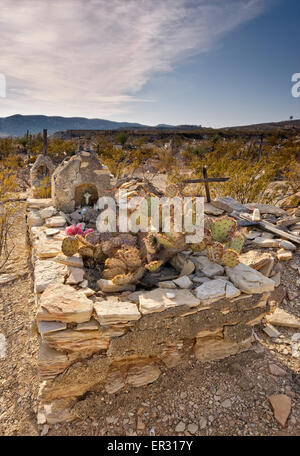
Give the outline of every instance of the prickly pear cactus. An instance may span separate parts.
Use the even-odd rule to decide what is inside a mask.
[[[218,263],[221,261],[223,255],[223,251],[224,249],[222,244],[218,242],[215,242],[210,245],[207,246],[207,255],[210,261],[212,261]]]
[[[222,262],[225,266],[234,267],[238,265],[239,263],[239,257],[238,253],[234,250],[230,249],[225,249],[222,258]]]
[[[79,244],[78,240],[75,238],[71,236],[70,236],[63,238],[61,249],[64,255],[68,256],[68,257],[73,255],[78,252]]]
[[[93,258],[94,254],[93,249],[84,245],[81,245],[78,249],[78,253],[83,257]]]
[[[244,242],[244,238],[242,234],[240,233],[235,233],[228,243],[226,243],[225,248],[228,248],[234,250],[238,253],[240,253],[242,249]]]
[[[234,233],[237,227],[237,223],[234,219],[230,217],[224,216],[214,221],[212,227],[211,226],[212,240],[214,242],[220,242],[224,243],[228,241]]]
[[[162,260],[155,260],[145,265],[145,267],[148,271],[153,272],[157,271],[161,266],[162,266],[163,262]]]
[[[75,237],[78,241],[81,244],[92,249],[92,251],[95,247],[92,243],[88,242],[88,240],[81,235],[80,234],[76,234]]]

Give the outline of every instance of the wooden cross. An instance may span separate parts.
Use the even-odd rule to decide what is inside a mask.
[[[206,197],[206,199],[208,203],[211,201],[209,187],[209,182],[224,182],[229,180],[229,178],[227,177],[208,177],[207,171],[207,167],[205,165],[203,168],[203,179],[193,179],[183,180],[183,183],[204,183],[205,187]]]

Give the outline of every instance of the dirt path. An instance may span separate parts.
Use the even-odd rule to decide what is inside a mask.
[[[259,341],[254,344],[253,350],[216,362],[201,364],[192,356],[184,360],[183,364],[174,369],[166,370],[156,382],[149,386],[123,391],[111,397],[102,390],[86,394],[77,405],[78,420],[68,424],[59,424],[49,427],[38,427],[36,423],[36,399],[38,388],[38,379],[36,373],[37,336],[31,330],[34,317],[34,302],[26,242],[25,212],[24,208],[19,210],[22,217],[15,230],[16,249],[6,271],[12,273],[20,272],[24,275],[16,280],[0,287],[0,333],[4,334],[7,344],[6,359],[0,359],[0,435],[38,435],[42,432],[53,435],[300,435],[300,392],[299,361],[291,357],[291,351],[287,342],[296,330],[279,329],[282,335],[282,343],[274,344],[259,327],[255,329]],[[292,398],[292,411],[285,430],[275,421],[267,396],[283,392]],[[270,362],[282,368],[285,372],[283,376],[270,375],[269,368]],[[283,283],[289,287],[288,272]],[[291,279],[294,287],[295,277],[291,275]],[[300,262],[299,256],[294,261]]]
[[[11,274],[19,273],[21,277],[16,280],[0,286],[0,332],[6,337],[6,359],[0,359],[0,435],[38,435],[34,410],[36,406],[35,399],[38,386],[38,380],[36,374],[35,362],[37,346],[37,338],[32,332],[31,326],[34,316],[34,311],[31,276],[28,261],[28,249],[26,242],[25,207],[19,204],[20,218],[14,230],[13,237],[16,246],[12,256],[6,266],[5,272]]]

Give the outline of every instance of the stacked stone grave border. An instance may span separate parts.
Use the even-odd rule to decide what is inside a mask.
[[[38,424],[68,421],[76,419],[76,401],[87,392],[104,389],[111,395],[125,388],[147,385],[158,379],[164,369],[177,367],[186,356],[193,353],[200,362],[219,360],[250,348],[253,341],[253,326],[260,323],[268,311],[267,299],[274,286],[274,282],[246,265],[241,266],[247,276],[248,267],[257,279],[253,283],[253,292],[246,287],[242,290],[238,289],[233,270],[229,281],[229,268],[225,277],[214,271],[209,272],[209,261],[202,256],[192,258],[198,270],[206,271],[207,278],[214,281],[211,295],[180,288],[169,282],[170,289],[160,286],[150,291],[138,291],[124,294],[108,293],[102,298],[89,288],[84,275],[84,266],[81,256],[65,257],[61,254],[61,244],[66,224],[65,216],[54,207],[51,199],[27,199],[27,224],[32,253],[33,276],[37,326],[40,338],[40,344],[37,365],[40,381]],[[170,291],[173,297],[168,297]]]

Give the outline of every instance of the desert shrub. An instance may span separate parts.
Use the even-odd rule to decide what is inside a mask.
[[[11,232],[17,217],[17,212],[14,204],[12,200],[13,194],[17,187],[16,180],[16,174],[14,170],[7,167],[7,160],[2,160],[0,163],[0,271],[2,270],[10,256],[14,248],[14,245],[11,238]]]
[[[36,198],[50,198],[51,196],[51,183],[49,175],[46,175],[40,182],[38,187],[34,187],[34,193]]]

